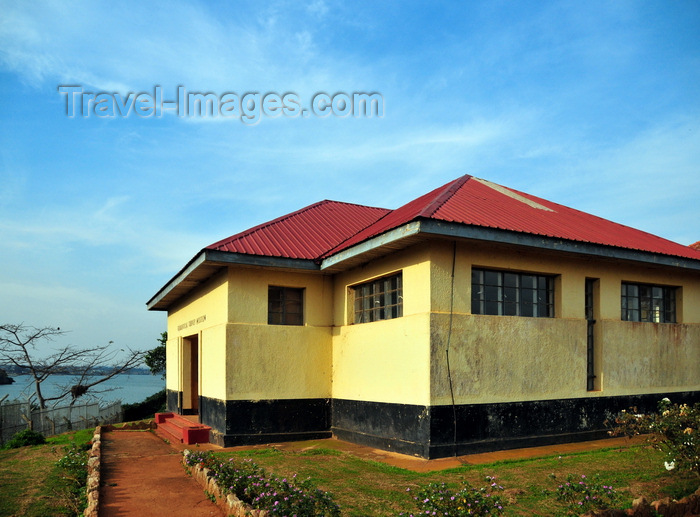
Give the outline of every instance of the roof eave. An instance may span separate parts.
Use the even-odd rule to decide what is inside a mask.
[[[333,271],[348,268],[347,262],[353,263],[359,258],[365,261],[364,255],[377,249],[393,245],[412,237],[418,236],[421,232],[421,221],[413,221],[366,240],[332,255],[322,260],[320,267],[321,270],[326,270]]]
[[[509,244],[596,257],[637,262],[642,263],[700,271],[700,260],[645,251],[563,239],[498,229],[467,225],[436,220],[422,220],[421,225],[421,233],[471,239]]]
[[[337,271],[368,260],[364,255],[375,254],[382,249],[396,249],[401,248],[400,241],[410,238],[411,243],[421,236],[434,236],[465,239],[522,246],[532,248],[603,258],[620,260],[700,271],[700,260],[631,249],[570,240],[499,229],[443,221],[432,219],[419,219],[400,226],[328,257],[321,262],[321,270]]]
[[[195,286],[199,285],[211,277],[215,272],[228,265],[241,265],[255,267],[268,267],[284,269],[292,269],[310,271],[317,271],[321,268],[313,260],[278,257],[260,256],[214,250],[204,248],[190,262],[166,284],[146,303],[148,310],[167,310],[178,300],[192,290]],[[200,275],[205,268],[208,268],[211,274]],[[193,280],[198,274],[202,278]]]
[[[465,239],[521,246],[537,249],[663,266],[700,271],[700,260],[630,249],[569,240],[492,228],[428,219],[417,219],[371,238],[323,259],[320,264],[313,260],[253,255],[207,249],[202,250],[177,274],[146,303],[148,310],[168,310],[172,305],[223,267],[230,265],[237,265],[335,273],[368,261],[377,256],[401,249],[429,236]]]

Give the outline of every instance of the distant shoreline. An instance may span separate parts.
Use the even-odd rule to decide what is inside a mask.
[[[21,368],[14,365],[4,365],[0,364],[0,371],[4,370],[9,378],[19,376],[30,375],[27,371],[27,369]],[[58,371],[54,372],[53,375],[75,375],[84,373],[82,368],[76,368],[66,367]],[[132,375],[152,375],[150,369],[146,368],[138,367],[120,373],[119,375],[123,374]],[[109,374],[112,370],[113,367],[99,367],[94,370],[94,376],[99,376]],[[3,375],[0,373],[0,379]]]

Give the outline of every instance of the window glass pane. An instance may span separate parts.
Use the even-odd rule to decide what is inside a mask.
[[[296,313],[292,314],[287,314],[286,323],[288,325],[301,325],[303,324],[302,315],[301,313]]]
[[[484,285],[496,286],[500,285],[501,273],[492,271],[484,271]]]
[[[533,289],[537,287],[536,281],[536,277],[532,275],[522,275],[521,278],[521,287],[524,289]]]
[[[484,294],[483,298],[487,301],[499,301],[499,295],[500,289],[495,286],[484,286]]]
[[[517,287],[518,281],[517,283],[518,277],[518,275],[513,273],[504,273],[503,278],[503,285],[506,287],[513,287],[513,288]]]
[[[498,302],[492,301],[484,301],[484,314],[489,315],[499,315],[499,306]]]
[[[537,302],[537,291],[533,289],[521,289],[521,300],[523,304],[529,304],[531,305]]]
[[[517,299],[517,289],[514,287],[504,287],[503,290],[503,301],[506,302],[516,303]]]
[[[473,286],[472,291],[472,299],[471,310],[472,314],[481,314],[481,310],[480,297],[479,293]]]
[[[285,297],[288,302],[291,301],[295,302],[300,303],[302,299],[302,291],[301,289],[297,289],[287,288],[289,289],[285,289]]]
[[[534,307],[532,303],[523,303],[521,306],[520,315],[526,317],[531,317],[535,316],[535,314]]]

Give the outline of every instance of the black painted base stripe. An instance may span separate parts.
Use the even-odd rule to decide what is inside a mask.
[[[431,458],[606,438],[608,429],[606,423],[622,410],[636,405],[640,413],[655,411],[660,400],[666,396],[674,403],[692,404],[700,401],[700,391],[677,392],[607,397],[592,397],[478,404],[427,406],[341,399],[227,400],[199,397],[200,422],[212,426],[215,443],[226,446],[327,438],[333,435],[340,439],[385,450]],[[167,396],[168,410],[177,411],[181,398],[179,392],[168,390]],[[456,444],[454,430],[454,414],[457,420]]]
[[[407,441],[396,438],[388,438],[340,428],[332,427],[333,436],[337,439],[382,450],[421,457],[427,457],[429,452],[427,444]]]

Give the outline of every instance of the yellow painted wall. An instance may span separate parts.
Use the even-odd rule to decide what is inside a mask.
[[[450,369],[456,404],[464,404],[568,398],[574,395],[586,394],[586,328],[584,320],[458,314],[453,317],[449,354]],[[449,322],[449,314],[435,314],[431,319],[432,340],[431,405],[451,404],[446,355]]]
[[[500,245],[468,244],[458,243],[455,269],[454,312],[450,349],[450,363],[456,403],[473,403],[629,394],[700,389],[700,275],[664,268],[634,265],[617,261],[598,261],[534,251],[517,250]],[[555,318],[531,318],[508,316],[471,315],[471,267],[509,270],[555,275]],[[453,243],[436,241],[431,248],[431,275],[433,315],[431,319],[432,349],[431,400],[434,405],[451,403],[447,373],[445,351],[449,329],[450,279],[453,256]],[[621,285],[623,281],[679,286],[677,316],[682,325],[621,322]],[[584,318],[584,291],[586,278],[599,278],[596,345],[601,391],[586,391],[586,322]]]
[[[240,324],[230,324],[227,329],[228,353],[226,360],[220,363],[226,367],[226,380],[228,388],[226,395],[227,400],[294,399],[303,398],[328,398],[331,394],[331,329],[326,327]]]
[[[450,327],[450,309],[454,310],[449,354],[456,404],[631,394],[700,389],[700,274],[610,260],[602,261],[496,245],[461,242],[457,244],[454,282],[454,297],[451,305],[453,241],[436,240],[407,248],[332,277],[316,273],[233,266],[213,277],[170,311],[168,319],[167,389],[182,391],[182,339],[195,334],[199,340],[200,394],[215,399],[246,400],[305,398],[334,398],[423,405],[451,403],[445,353]],[[555,318],[471,315],[471,267],[502,269],[555,275]],[[681,286],[677,297],[679,325],[620,322],[620,286],[623,281]],[[400,271],[403,277],[403,318],[353,325],[349,294],[352,286]],[[304,326],[267,325],[268,285],[305,288]],[[584,319],[584,287],[586,278],[599,278],[596,342],[601,391],[586,392],[586,323]]]
[[[604,321],[602,325],[602,333],[604,337],[603,386],[605,394],[628,394],[639,393],[640,389],[647,393],[671,391],[679,391],[679,388],[700,390],[700,324],[691,325],[683,324],[675,325],[638,322]]]
[[[235,323],[267,324],[268,298],[268,286],[272,285],[286,287],[305,288],[304,311],[305,326],[328,326],[332,324],[333,282],[331,278],[317,273],[309,273],[278,270],[274,269],[230,267],[228,277],[228,292],[229,302],[228,321]]]
[[[257,268],[230,268],[228,276],[229,320],[226,330],[227,352],[225,361],[220,363],[225,369],[226,388],[225,397],[230,400],[285,399],[306,398],[329,398],[331,393],[331,337],[333,284],[331,278],[319,274],[292,272]],[[304,304],[304,326],[267,325],[268,303],[268,289],[270,285],[305,289]]]
[[[166,377],[166,387],[171,390],[182,391],[182,339],[194,335],[198,336],[200,380],[200,395],[216,396],[212,393],[225,394],[225,376],[219,375],[221,369],[208,370],[216,366],[210,360],[221,352],[221,342],[218,336],[224,336],[227,319],[228,295],[226,270],[222,271],[204,284],[196,289],[184,300],[171,309],[168,314],[168,339],[166,349],[167,362]],[[203,377],[202,373],[202,365],[208,366]]]
[[[429,336],[430,328],[430,253],[428,245],[420,245],[401,251],[358,268],[339,274],[335,277],[334,310],[335,329],[333,336],[333,381],[332,394],[334,398],[424,405],[429,402],[430,372],[429,362],[430,356]],[[403,317],[397,319],[357,324],[352,324],[351,308],[348,304],[350,287],[402,270],[403,294]]]

